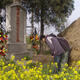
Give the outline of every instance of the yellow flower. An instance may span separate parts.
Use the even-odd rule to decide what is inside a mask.
[[[80,65],[80,61],[79,62],[78,60],[77,65]]]
[[[4,66],[3,69],[4,70],[8,67],[6,66]]]
[[[54,74],[54,78],[59,78],[59,75],[58,74]]]
[[[50,80],[50,76],[48,75],[47,74],[47,79]]]
[[[47,68],[49,68],[49,65],[47,65]]]
[[[39,64],[42,65],[41,61]]]
[[[63,78],[63,80],[68,80],[65,78]]]
[[[40,65],[41,69],[43,66],[44,65]]]
[[[14,64],[11,64],[12,67],[14,67]]]
[[[24,71],[25,74],[29,73],[27,72],[29,71]]]
[[[68,73],[64,74],[68,76],[70,74]]]
[[[15,58],[15,56],[12,55],[11,58],[12,62]]]
[[[38,69],[36,68],[38,67],[34,67],[34,70]]]
[[[69,67],[69,69],[72,69],[72,67]]]
[[[55,63],[55,66],[58,67],[58,63]]]
[[[53,65],[53,62],[51,62],[51,65]]]
[[[26,66],[23,65],[23,69],[26,69]]]
[[[39,77],[40,78],[42,78],[40,74]]]
[[[52,71],[50,68],[49,72],[51,73]]]
[[[75,75],[75,80],[79,79],[78,78],[78,75]]]
[[[40,79],[43,80],[43,78]]]
[[[11,66],[11,64],[8,64],[8,66]]]
[[[20,60],[17,60],[17,64],[19,61]]]
[[[60,75],[60,77],[63,77],[64,76],[64,72],[61,72]]]
[[[25,60],[23,59],[22,57],[21,61]]]
[[[66,69],[64,68],[61,70],[66,71]]]
[[[38,78],[38,75],[36,73],[35,77]]]
[[[74,74],[78,74],[78,72],[76,71],[74,71]]]
[[[76,71],[75,68],[71,69],[75,72]]]
[[[32,60],[30,60],[25,63],[28,64],[32,63]]]
[[[66,67],[68,67],[68,64],[66,63],[63,65]]]
[[[26,57],[24,57],[24,60],[26,60]]]
[[[24,74],[22,72],[21,76],[22,80],[24,78]]]
[[[4,64],[6,63],[2,62],[2,66],[6,65]]]
[[[16,70],[16,67],[14,67],[14,70]]]
[[[20,73],[20,70],[17,71]]]

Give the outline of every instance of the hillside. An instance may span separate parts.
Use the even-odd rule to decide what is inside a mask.
[[[70,53],[71,59],[71,63],[74,61],[80,60],[80,17],[79,19],[75,21],[66,29],[57,36],[59,36],[63,37],[67,39],[69,43],[72,48],[71,55]]]

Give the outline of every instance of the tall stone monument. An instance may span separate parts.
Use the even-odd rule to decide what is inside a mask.
[[[9,32],[8,39],[8,51],[9,55],[12,54],[17,55],[21,55],[22,53],[22,55],[27,52],[26,41],[26,36],[25,38],[26,34],[26,10],[21,6],[20,1],[21,0],[13,0],[13,3],[11,5],[7,5],[6,8],[6,23],[7,31]]]

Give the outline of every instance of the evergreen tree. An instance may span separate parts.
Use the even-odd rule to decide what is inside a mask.
[[[5,9],[6,5],[12,3],[12,0],[0,0],[0,13],[1,15],[1,10],[4,9]],[[0,24],[3,20],[3,18],[0,14]]]
[[[28,12],[31,13],[31,12],[33,8],[34,18],[35,23],[36,22],[40,22],[41,23],[40,36],[44,35],[44,28],[45,24],[49,24],[47,25],[52,24],[54,26],[55,26],[56,29],[58,29],[58,27],[62,27],[62,23],[63,25],[66,20],[68,16],[69,18],[69,16],[74,8],[74,4],[73,6],[74,1],[72,0],[24,0],[23,4],[25,4]],[[40,50],[43,51],[42,48],[42,44],[40,40]]]
[[[24,2],[26,5],[27,10],[30,14],[33,8],[34,15],[35,13],[34,18],[35,22],[40,22],[41,24],[41,31],[40,35],[43,35],[44,33],[44,28],[45,24],[52,24],[56,26],[57,28],[57,26],[60,27],[60,25],[64,23],[65,22],[67,17],[69,17],[69,16],[74,8],[74,4],[73,6],[74,1],[72,0],[24,0]]]

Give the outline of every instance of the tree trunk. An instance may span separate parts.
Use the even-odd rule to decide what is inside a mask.
[[[40,36],[43,36],[44,34],[44,22],[43,15],[44,17],[43,10],[41,10],[41,11],[41,27]],[[41,39],[40,41],[40,51],[42,54],[43,50],[43,45]]]
[[[44,21],[41,17],[41,30],[40,35],[43,36],[44,34]]]
[[[1,16],[0,14],[0,24],[1,24],[1,18],[2,20]],[[1,15],[1,10],[0,8],[0,13]]]
[[[32,9],[32,18],[31,22],[32,26],[32,31],[31,31],[33,35],[34,26],[34,22],[33,15],[33,7]]]

